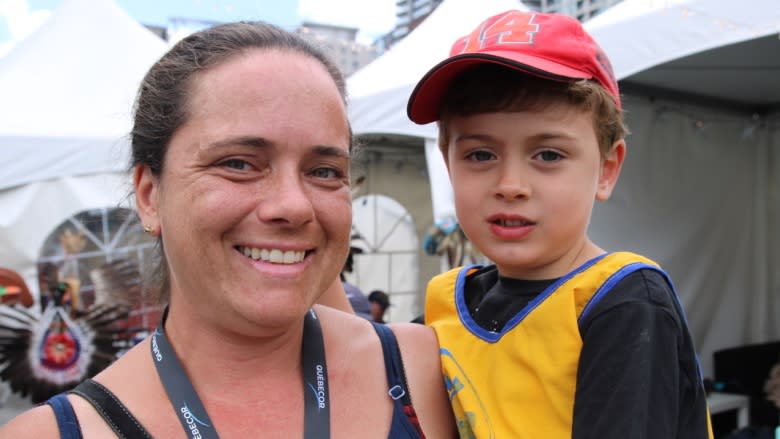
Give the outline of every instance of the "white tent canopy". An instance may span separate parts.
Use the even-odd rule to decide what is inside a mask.
[[[733,2],[722,0],[626,0],[592,19],[584,25],[610,56],[617,78],[621,80],[669,61],[711,49],[777,34],[780,30],[780,10],[776,0],[756,0],[747,7],[735,8]],[[435,124],[419,126],[406,119],[406,102],[416,82],[434,65],[445,58],[456,38],[467,34],[485,17],[505,10],[526,8],[513,0],[488,0],[476,2],[467,0],[445,0],[430,16],[405,38],[380,57],[353,74],[348,80],[351,120],[355,134],[372,133],[396,134],[436,138]],[[757,99],[777,96],[780,91],[776,88],[768,90],[757,87],[755,82],[734,80],[730,84],[714,83],[712,89],[739,88],[740,92]],[[757,76],[777,77],[775,69],[760,67],[770,62],[777,66],[777,52],[767,52],[768,59],[755,59],[750,71],[753,80]],[[702,86],[693,78],[686,81],[685,86]],[[733,78],[737,68],[723,72]],[[702,67],[711,71],[718,65]]]
[[[636,83],[639,75],[642,83],[655,88],[666,88],[690,95],[694,94],[739,103],[770,105],[780,103],[780,80],[777,69],[780,65],[777,42],[780,29],[780,4],[775,0],[756,0],[736,8],[733,2],[721,0],[626,0],[586,23],[585,27],[601,45],[612,60],[617,79]],[[735,56],[730,49],[739,43],[741,56]],[[705,53],[692,62],[688,56]],[[665,65],[673,60],[688,61]]]
[[[633,133],[628,139],[628,158],[612,200],[597,207],[591,227],[591,236],[608,250],[634,250],[655,259],[671,274],[686,310],[705,373],[711,373],[711,353],[717,349],[780,338],[780,271],[776,263],[780,246],[778,208],[780,201],[777,154],[780,144],[780,13],[776,0],[757,0],[738,7],[728,0],[627,0],[585,24],[610,57],[624,94],[628,121]],[[505,2],[447,0],[403,42],[347,80],[352,101],[350,115],[357,134],[395,134],[425,138],[435,218],[453,214],[451,189],[435,144],[436,124],[419,127],[406,120],[406,101],[416,81],[432,66],[446,56],[450,44],[493,13],[513,7]]]
[[[25,183],[66,176],[118,171],[126,167],[122,138],[130,129],[130,113],[134,96],[143,74],[167,47],[162,40],[140,25],[112,1],[66,0],[40,28],[0,59],[0,142],[3,165],[0,169],[0,190]]]
[[[0,59],[0,206],[0,266],[20,272],[33,291],[38,292],[35,262],[47,234],[73,214],[82,210],[118,206],[128,192],[124,171],[128,164],[127,134],[131,125],[130,116],[134,97],[144,73],[168,47],[164,42],[139,24],[112,1],[66,0],[40,28]]]
[[[384,54],[349,77],[347,82],[350,99],[350,118],[355,134],[375,133],[400,134],[432,138],[436,136],[435,125],[418,126],[406,118],[406,100],[417,81],[432,67],[447,56],[453,43],[457,38],[467,35],[483,20],[489,16],[511,9],[527,9],[517,0],[446,0],[439,5],[418,27]]]
[[[780,187],[777,177],[780,166],[776,153],[780,148],[780,9],[776,0],[758,0],[736,8],[733,2],[706,0],[672,1],[628,0],[585,24],[611,58],[626,98],[627,118],[633,133],[628,139],[628,159],[612,200],[597,208],[591,228],[592,237],[609,249],[636,249],[659,261],[671,273],[686,310],[705,373],[712,374],[712,352],[725,348],[780,339],[780,271],[776,263],[780,243],[778,210]]]

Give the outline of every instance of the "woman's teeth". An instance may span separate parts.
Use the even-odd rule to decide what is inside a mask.
[[[305,255],[305,251],[284,251],[277,249],[264,249],[248,247],[239,247],[239,250],[246,256],[256,260],[260,260],[273,263],[282,264],[293,264],[303,261]]]

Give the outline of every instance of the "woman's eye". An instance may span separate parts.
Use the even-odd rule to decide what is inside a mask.
[[[537,156],[541,161],[546,162],[554,162],[560,160],[563,156],[559,153],[555,151],[550,150],[546,150],[537,154]]]
[[[232,169],[239,170],[243,171],[249,169],[249,163],[243,160],[237,159],[230,159],[222,162],[222,166]]]
[[[491,160],[494,156],[493,154],[487,151],[483,151],[479,150],[481,151],[476,151],[469,153],[466,157],[467,159],[475,161],[486,161]]]
[[[334,168],[330,168],[325,167],[321,168],[317,168],[312,171],[312,176],[323,179],[337,179],[342,177],[344,173]]]

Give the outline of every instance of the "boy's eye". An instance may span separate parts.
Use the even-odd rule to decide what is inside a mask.
[[[230,159],[222,162],[222,166],[232,169],[239,170],[243,171],[249,169],[249,163],[243,160],[237,159]]]
[[[467,159],[475,161],[486,161],[491,160],[494,156],[493,154],[487,151],[481,150],[477,150],[479,151],[474,151],[470,153],[466,156]]]
[[[563,156],[559,153],[555,151],[550,150],[546,150],[537,154],[537,156],[541,161],[546,162],[554,162],[560,160]]]

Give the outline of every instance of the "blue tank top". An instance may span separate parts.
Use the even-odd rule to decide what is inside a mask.
[[[388,439],[418,439],[425,438],[420,427],[410,396],[402,359],[395,335],[386,325],[371,322],[381,340],[388,386],[388,395],[394,400],[394,407]],[[70,392],[80,395],[92,404],[120,438],[127,439],[147,438],[151,436],[109,390],[95,381],[87,380]],[[61,439],[82,439],[80,425],[71,405],[65,394],[61,393],[51,398],[46,402],[54,411]]]

